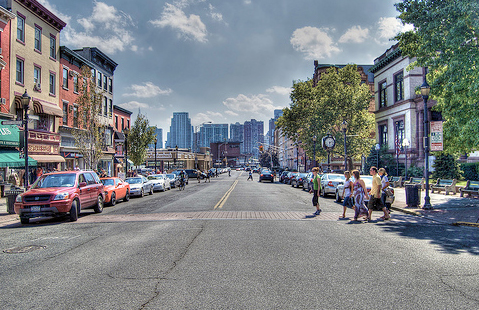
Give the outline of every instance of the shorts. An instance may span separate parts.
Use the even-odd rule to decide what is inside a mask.
[[[384,207],[382,202],[380,198],[376,198],[372,196],[370,196],[370,198],[368,202],[368,208],[369,210],[378,211],[382,210],[383,206]]]
[[[352,198],[351,196],[346,196],[348,197],[344,197],[343,206],[348,207],[352,207],[353,203]]]

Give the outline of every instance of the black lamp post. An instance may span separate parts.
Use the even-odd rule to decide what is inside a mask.
[[[316,147],[317,137],[315,134],[313,137],[313,167],[316,167],[317,166],[316,161]]]
[[[178,155],[178,146],[175,146],[175,152],[174,165],[175,170],[176,168],[177,161]]]
[[[344,120],[341,125],[341,130],[343,131],[344,137],[344,171],[346,171],[348,170],[347,165],[347,150],[346,137],[347,127],[348,123]]]
[[[126,127],[122,129],[125,135],[125,143],[124,141],[125,149],[125,169],[125,177],[128,177],[128,151],[128,141],[127,141],[130,130]]]
[[[376,144],[375,147],[375,149],[377,153],[377,167],[379,167],[379,156],[380,144]]]
[[[29,106],[31,97],[28,95],[26,90],[25,89],[25,93],[22,95],[21,100],[24,111],[24,118],[23,122],[24,130],[24,150],[25,166],[24,181],[24,185],[26,189],[28,186],[29,167],[28,162],[28,120],[29,122],[28,114]]]
[[[425,165],[425,173],[424,171],[425,179],[425,199],[423,209],[433,209],[430,203],[429,190],[429,128],[428,111],[427,102],[429,97],[430,91],[430,87],[427,82],[426,75],[424,77],[424,81],[420,88],[421,88],[421,94],[423,98],[424,104],[424,143]]]
[[[155,149],[154,147],[155,153],[155,157],[154,155],[155,161],[155,175],[157,172],[157,139],[156,135],[154,141],[155,145]]]

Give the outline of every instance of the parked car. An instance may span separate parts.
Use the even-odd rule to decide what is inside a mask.
[[[309,172],[303,180],[303,190],[310,191],[308,190],[312,189],[313,183],[312,185],[313,179],[313,173],[311,172]]]
[[[17,196],[14,205],[15,213],[19,215],[22,224],[28,224],[30,218],[49,216],[57,217],[69,214],[71,221],[76,221],[82,209],[93,207],[96,213],[102,213],[104,204],[104,187],[95,171],[68,171],[66,172],[57,172],[45,174],[36,180],[29,190],[24,193]]]
[[[179,179],[177,175],[173,174],[166,174],[167,177],[170,181],[170,187],[172,188],[176,188],[179,184]]]
[[[123,199],[125,202],[129,200],[130,194],[130,185],[126,182],[117,177],[110,177],[106,178],[100,178],[100,179],[104,186],[105,199],[104,202],[113,206],[116,204],[117,200]]]
[[[265,181],[267,180],[273,183],[274,181],[274,173],[269,170],[265,169],[261,171],[259,178],[259,182]]]
[[[306,173],[299,173],[296,175],[291,180],[291,186],[294,187],[298,188],[303,186],[303,179],[305,179],[308,174]]]
[[[280,174],[279,179],[279,181],[282,183],[284,183],[284,180],[287,175],[289,172],[290,171],[284,171]]]
[[[292,178],[293,178],[299,173],[297,172],[287,172],[289,173],[285,176],[284,181],[285,184],[291,185]]]
[[[336,193],[336,189],[340,182],[344,183],[345,179],[344,174],[326,173],[321,176],[320,187],[320,194],[322,197],[326,197],[328,195],[335,195]]]
[[[169,178],[167,178],[165,174],[154,174],[147,176],[148,180],[152,183],[153,187],[153,191],[165,191],[171,189],[170,181]]]
[[[138,176],[136,177],[132,177],[128,178],[125,180],[130,186],[130,196],[138,196],[143,197],[145,193],[149,193],[151,196],[153,193],[153,185],[146,177],[142,176]]]
[[[389,209],[394,202],[395,201],[394,190],[395,189],[390,186],[387,188],[394,194],[391,196],[386,196],[386,202],[385,200],[386,205],[387,209],[388,207]],[[360,177],[365,183],[368,192],[369,194],[372,186],[372,176],[362,175]],[[343,194],[344,184],[340,184],[337,188],[336,193],[336,202],[340,202],[344,199]],[[370,199],[365,199],[366,206],[369,200]],[[355,180],[354,177],[351,178],[354,184]]]

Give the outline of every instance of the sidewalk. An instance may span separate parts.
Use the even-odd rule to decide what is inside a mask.
[[[479,198],[461,198],[459,194],[453,195],[435,194],[430,194],[430,200],[433,210],[424,210],[420,208],[410,207],[406,206],[405,188],[395,188],[395,201],[391,208],[392,210],[426,218],[440,223],[452,225],[463,225],[479,227],[479,223],[476,223],[479,217]],[[8,214],[7,209],[7,199],[4,197],[0,199],[0,223],[20,220],[16,214]],[[422,190],[420,199],[421,207],[424,203],[424,198],[425,192]],[[391,216],[394,217],[394,211]]]

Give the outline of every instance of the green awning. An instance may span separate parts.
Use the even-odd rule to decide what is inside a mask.
[[[15,125],[0,125],[0,146],[17,147],[19,146],[19,130],[17,126]]]
[[[0,149],[0,167],[18,168],[25,167],[25,159],[19,157],[19,152],[16,150],[4,150]],[[37,161],[29,157],[28,162],[28,163],[30,167],[34,167],[37,165]]]

